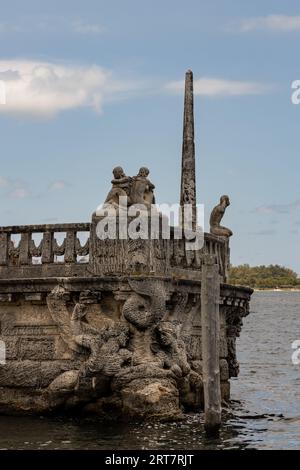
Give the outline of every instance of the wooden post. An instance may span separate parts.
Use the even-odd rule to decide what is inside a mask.
[[[220,376],[219,355],[220,333],[219,305],[220,297],[220,282],[219,269],[214,255],[204,255],[202,269],[201,300],[202,349],[202,361],[203,373],[204,395],[205,421],[205,430],[209,435],[217,434],[221,423],[221,397]]]

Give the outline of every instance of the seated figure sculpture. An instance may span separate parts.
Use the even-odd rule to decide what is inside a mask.
[[[132,178],[126,175],[125,174],[122,167],[118,166],[113,169],[114,179],[111,181],[112,187],[105,201],[105,205],[111,205],[117,208],[123,205],[120,201],[120,197],[127,197],[127,206],[141,204],[150,209],[151,204],[155,204],[155,199],[153,191],[155,187],[149,179],[147,178],[149,174],[149,169],[145,167],[141,167],[137,175]]]
[[[138,176],[133,177],[132,187],[130,192],[131,196],[131,204],[142,204],[148,207],[147,208],[151,206],[151,204],[155,204],[155,199],[153,191],[155,187],[148,178],[149,173],[149,169],[145,167],[141,167],[137,175]]]
[[[227,207],[230,205],[230,201],[228,196],[227,195],[223,195],[220,199],[220,203],[216,206],[214,208],[211,213],[210,220],[210,233],[219,236],[228,238],[233,235],[232,231],[228,228],[221,226],[220,223],[223,217]]]
[[[105,204],[110,204],[115,207],[119,207],[120,203],[119,202],[120,197],[128,197],[127,204],[131,203],[130,201],[129,195],[132,178],[125,175],[122,167],[118,166],[113,169],[114,179],[110,182],[112,183],[112,187],[105,201]]]

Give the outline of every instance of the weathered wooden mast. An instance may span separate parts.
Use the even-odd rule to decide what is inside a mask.
[[[194,120],[193,87],[193,74],[191,70],[187,70],[185,77],[185,87],[184,108],[183,131],[182,158],[181,183],[180,204],[182,208],[185,205],[190,204],[192,209],[192,226],[194,230],[196,226],[196,189],[195,166],[195,155],[194,132]]]
[[[206,254],[203,257],[201,285],[201,314],[202,348],[202,369],[204,396],[204,423],[205,429],[208,434],[217,434],[221,423],[221,401],[220,368],[219,356],[220,352],[220,315],[219,311],[220,295],[220,282],[219,269],[216,263],[215,256]]]

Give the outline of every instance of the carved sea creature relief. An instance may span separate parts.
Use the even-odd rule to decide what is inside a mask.
[[[76,303],[71,314],[67,305],[68,293],[64,288],[58,286],[49,295],[47,299],[48,307],[53,319],[60,328],[61,336],[71,349],[77,352],[85,354],[90,353],[79,369],[75,371],[68,371],[59,376],[49,385],[49,389],[55,391],[68,391],[73,390],[80,385],[80,379],[87,377],[95,377],[100,374],[107,377],[112,377],[117,373],[131,356],[131,354],[126,348],[129,338],[129,329],[127,325],[121,322],[115,322],[111,325],[107,325],[98,330],[91,326],[85,321],[86,311],[88,301],[80,301]]]
[[[176,377],[182,377],[187,375],[190,371],[190,367],[188,363],[186,351],[184,342],[178,338],[178,336],[175,325],[168,321],[163,321],[158,324],[155,330],[157,342],[152,344],[152,350],[156,352],[157,357],[161,358],[165,368],[170,369],[174,373]]]
[[[129,323],[131,335],[131,346],[133,351],[132,362],[132,366],[148,363],[149,366],[152,363],[157,365],[158,362],[151,350],[152,333],[152,329],[164,316],[166,312],[166,291],[162,282],[160,281],[148,279],[143,279],[139,280],[128,280],[129,284],[133,291],[129,297],[124,303],[122,311],[123,318]]]
[[[187,295],[179,295],[173,310],[172,321],[168,320],[169,316],[169,312],[166,308],[167,293],[163,282],[159,280],[144,279],[142,280],[130,280],[129,284],[134,291],[124,304],[123,309],[123,316],[131,325],[131,331],[132,335],[131,342],[133,346],[132,365],[139,366],[142,364],[147,364],[148,373],[155,376],[154,369],[161,369],[169,372],[173,378],[177,381],[187,376],[192,372],[189,363],[185,343],[180,337],[188,298]],[[201,380],[199,374],[197,374],[200,382]]]
[[[47,301],[52,317],[60,329],[61,336],[74,351],[83,354],[84,358],[79,369],[63,372],[48,386],[48,392],[64,395],[85,390],[86,380],[90,378],[90,392],[97,390],[97,397],[101,396],[101,382],[110,383],[109,387],[126,401],[132,395],[129,401],[133,403],[135,394],[145,401],[145,407],[149,406],[147,389],[155,386],[157,391],[162,390],[163,397],[167,395],[175,407],[179,394],[188,394],[191,390],[191,379],[199,385],[201,378],[190,367],[184,341],[179,338],[180,323],[167,320],[168,314],[166,303],[168,296],[163,280],[157,279],[128,279],[131,291],[123,306],[121,319],[105,326],[97,330],[86,322],[87,302],[83,292],[70,313],[68,293],[63,287],[56,287],[48,297]],[[174,316],[177,320],[184,314],[178,310],[186,308],[187,296],[178,298],[178,306],[174,308]]]

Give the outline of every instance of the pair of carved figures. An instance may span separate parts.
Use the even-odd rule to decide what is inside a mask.
[[[120,199],[122,197],[127,198],[126,201],[127,206],[135,204],[142,204],[149,208],[151,207],[151,204],[155,204],[155,199],[153,191],[155,187],[148,178],[149,173],[149,169],[145,167],[141,167],[137,175],[133,177],[130,177],[125,174],[122,167],[119,166],[113,169],[113,173],[114,179],[111,181],[112,187],[105,201],[105,204],[109,204],[118,207],[123,205]]]

